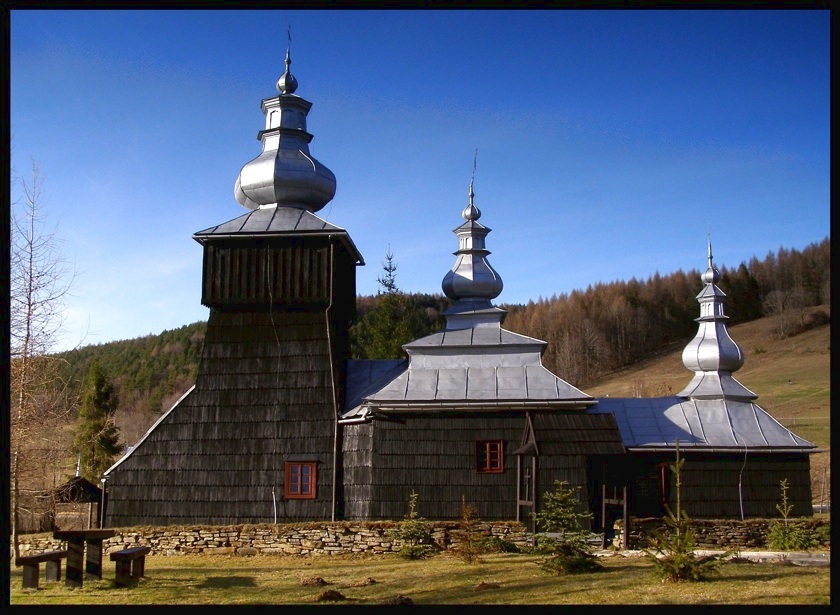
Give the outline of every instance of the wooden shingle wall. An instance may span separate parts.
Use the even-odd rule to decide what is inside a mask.
[[[108,481],[107,526],[252,523],[274,522],[278,522],[329,519],[331,514],[335,408],[330,377],[330,362],[325,311],[224,313],[211,310],[196,387],[111,474]],[[318,462],[318,488],[315,500],[283,500],[284,460]]]
[[[794,506],[792,516],[809,516],[813,513],[810,483],[809,458],[803,454],[778,455],[756,454],[743,455],[686,455],[681,475],[683,504],[689,515],[700,518],[740,518],[742,500],[744,517],[779,517],[779,512],[776,507],[782,503],[781,480],[786,479],[789,487],[788,502]],[[675,501],[675,487],[670,491]]]
[[[511,453],[520,446],[525,422],[523,412],[460,415],[413,415],[405,417],[405,423],[376,421],[371,425],[346,426],[344,440],[345,487],[345,513],[347,519],[402,519],[408,512],[411,491],[418,492],[418,514],[429,519],[455,519],[459,517],[462,498],[475,508],[478,517],[488,520],[515,520],[516,514],[517,458]],[[539,486],[541,490],[554,489],[554,480],[565,480],[571,485],[580,486],[582,498],[587,501],[587,454],[623,451],[617,432],[600,417],[595,418],[579,413],[546,412],[535,419],[537,440],[551,449],[551,455],[542,455],[539,460]],[[497,474],[478,473],[475,467],[475,444],[477,440],[504,440],[504,472]]]
[[[596,457],[624,455],[625,450],[612,414],[545,413],[534,416],[533,425],[540,454],[538,470],[538,511],[543,503],[543,495],[556,489],[555,481],[565,481],[568,488],[578,489],[580,500],[580,512],[593,512],[593,522],[600,511],[600,475],[593,475],[591,459]],[[592,524],[582,520],[585,527],[592,530]]]
[[[805,454],[759,453],[740,454],[712,452],[680,452],[684,462],[681,472],[681,505],[691,518],[713,519],[746,518],[771,518],[780,516],[776,506],[782,503],[780,481],[786,478],[789,486],[788,501],[794,506],[792,516],[810,516],[812,512],[809,461]],[[674,454],[633,452],[624,458],[614,458],[606,463],[611,485],[628,484],[630,491],[629,513],[639,516],[657,516],[666,513],[659,500],[663,476],[660,464],[666,464],[665,475],[668,503],[673,511],[676,506],[677,493],[675,477],[669,467],[674,461]]]
[[[347,518],[355,518],[361,504],[369,509],[369,520],[385,519],[400,520],[409,513],[410,494],[414,490],[418,495],[417,514],[428,519],[458,519],[463,495],[482,520],[515,519],[516,460],[509,452],[518,446],[523,427],[523,418],[517,415],[505,416],[498,415],[459,417],[414,416],[406,418],[406,424],[378,421],[373,424],[370,476],[370,502],[346,500],[345,507]],[[499,474],[479,474],[475,468],[475,441],[504,439],[504,472]]]
[[[372,484],[374,470],[372,464],[373,448],[371,444],[375,425],[369,423],[343,426],[342,448],[343,484],[343,519],[365,520],[370,518],[373,501],[374,490]]]

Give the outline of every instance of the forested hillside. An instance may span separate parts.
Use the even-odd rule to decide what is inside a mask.
[[[165,410],[195,383],[207,322],[201,321],[159,334],[127,340],[87,346],[61,354],[66,361],[63,365],[64,377],[74,389],[79,391],[92,364],[97,361],[116,388],[118,396],[118,408],[115,419],[127,445],[133,445],[159,416]]]
[[[548,347],[543,358],[546,367],[570,382],[584,386],[615,370],[628,366],[677,341],[687,340],[696,333],[699,308],[696,296],[702,288],[701,271],[693,270],[687,272],[678,271],[666,276],[655,275],[646,279],[594,284],[583,291],[577,291],[529,304],[523,308],[512,308],[504,326],[513,331],[547,341]],[[780,249],[777,253],[769,253],[763,261],[755,258],[734,268],[721,267],[718,285],[726,294],[728,322],[733,325],[767,316],[774,316],[778,334],[782,339],[816,323],[806,321],[807,307],[830,304],[830,239],[812,244],[801,251]]]
[[[499,305],[508,311],[504,328],[548,342],[543,361],[549,369],[576,386],[586,388],[611,373],[631,365],[677,343],[685,343],[696,333],[699,308],[696,297],[702,287],[699,270],[651,276],[647,279],[594,284],[588,288],[522,305]],[[207,322],[197,322],[156,335],[83,347],[60,355],[64,360],[64,375],[72,387],[78,388],[96,359],[118,391],[119,402],[116,422],[127,445],[133,445],[165,410],[194,384]],[[799,251],[782,248],[760,260],[755,257],[735,268],[721,267],[720,287],[727,295],[727,312],[731,326],[766,316],[772,317],[774,333],[780,340],[829,321],[829,311],[808,309],[820,305],[830,306],[830,238],[826,238]],[[400,345],[443,327],[443,312],[452,302],[444,296],[398,292],[392,276],[379,295],[357,297],[358,321],[350,333],[354,358],[386,358],[400,354]]]

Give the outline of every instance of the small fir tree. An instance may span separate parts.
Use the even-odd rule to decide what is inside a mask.
[[[412,490],[410,497],[408,514],[396,529],[391,530],[390,535],[393,539],[400,541],[402,545],[398,552],[399,556],[409,559],[424,559],[434,554],[435,550],[431,524],[417,513],[417,504],[418,494]]]
[[[805,527],[801,523],[795,522],[790,519],[794,506],[789,503],[788,496],[789,487],[787,479],[780,480],[782,502],[775,506],[782,516],[782,521],[775,520],[770,523],[768,528],[767,543],[770,548],[783,551],[794,550],[809,550],[818,546],[818,541],[813,531]]]
[[[453,552],[456,556],[465,562],[470,564],[475,563],[481,563],[480,554],[485,552],[484,541],[484,537],[481,533],[478,528],[480,521],[477,515],[475,508],[467,502],[463,495],[460,510],[460,519],[459,528],[456,533],[459,541]]]
[[[93,361],[84,387],[74,445],[80,459],[80,475],[94,483],[99,481],[101,474],[113,464],[116,458],[125,449],[120,442],[120,433],[114,422],[114,417],[118,404],[118,398],[113,385],[106,377],[98,362]]]
[[[424,325],[420,315],[407,295],[398,288],[396,281],[397,265],[390,250],[386,254],[386,260],[382,263],[383,274],[377,278],[380,287],[377,296],[376,303],[372,310],[354,326],[352,330],[354,353],[358,358],[375,359],[400,359],[406,357],[401,346],[416,338],[424,332]]]
[[[602,570],[603,566],[598,561],[587,541],[589,534],[583,522],[591,518],[593,514],[580,511],[579,488],[569,487],[567,482],[557,480],[555,484],[555,490],[545,494],[541,511],[532,514],[537,526],[544,534],[538,537],[536,547],[537,552],[547,554],[547,558],[538,562],[539,566],[545,570],[557,574],[569,574]]]
[[[672,512],[671,508],[666,503],[665,531],[653,529],[648,532],[649,549],[643,550],[654,565],[654,575],[663,582],[701,581],[707,579],[709,575],[717,572],[724,559],[730,555],[731,550],[722,554],[699,557],[694,553],[695,545],[694,535],[687,512],[681,507],[681,471],[684,461],[679,454],[679,441],[676,441],[676,462],[669,467],[675,477],[676,493],[676,512]]]

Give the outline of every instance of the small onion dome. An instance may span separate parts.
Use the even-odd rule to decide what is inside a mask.
[[[295,77],[291,74],[290,69],[291,60],[290,59],[290,50],[287,46],[285,61],[286,70],[285,71],[278,80],[276,86],[277,91],[281,94],[292,94],[297,90],[298,83]]]
[[[462,212],[462,216],[465,220],[470,221],[478,220],[481,215],[480,211],[474,204],[473,180],[471,178],[470,184],[469,199],[469,203],[466,208]]]
[[[486,258],[490,253],[485,247],[485,237],[491,230],[478,222],[482,212],[473,204],[473,184],[472,179],[470,183],[469,204],[461,213],[466,222],[453,231],[459,238],[459,249],[454,253],[457,258],[455,264],[442,280],[442,289],[446,296],[454,300],[465,299],[482,299],[488,301],[497,297],[503,289],[503,283],[497,272],[491,267]]]
[[[713,264],[712,259],[711,244],[709,241],[708,248],[708,266],[704,273],[700,276],[704,284],[713,284],[719,282],[721,277],[720,273]]]

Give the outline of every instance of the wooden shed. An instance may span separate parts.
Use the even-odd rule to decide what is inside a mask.
[[[69,529],[87,529],[99,527],[102,502],[102,489],[83,477],[76,476],[54,489],[49,496],[55,503],[55,515],[54,528]]]

